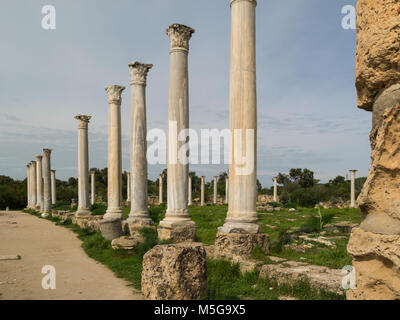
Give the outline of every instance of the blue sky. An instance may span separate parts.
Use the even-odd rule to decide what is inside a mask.
[[[104,86],[111,84],[126,85],[122,103],[123,169],[129,170],[129,76],[128,63],[135,60],[155,64],[148,77],[147,97],[148,128],[167,128],[169,60],[169,40],[164,31],[172,23],[182,23],[197,29],[191,40],[189,63],[190,99],[190,125],[192,129],[228,127],[230,11],[229,0],[120,0],[112,1],[98,0],[72,1],[52,0],[3,0],[0,15],[0,33],[2,41],[0,57],[0,174],[22,179],[26,176],[26,164],[45,148],[53,148],[52,167],[57,170],[57,178],[65,179],[77,175],[77,121],[73,118],[77,114],[87,114],[93,117],[89,127],[90,167],[107,167],[107,116],[108,106]],[[264,186],[272,185],[272,176],[278,172],[286,172],[293,167],[309,168],[315,172],[316,178],[326,181],[338,175],[346,175],[349,169],[360,169],[359,175],[367,175],[370,163],[370,152],[368,136],[371,125],[371,114],[357,108],[354,81],[355,57],[355,31],[341,28],[341,10],[344,5],[355,5],[355,0],[322,1],[318,0],[259,0],[257,8],[257,78],[259,127],[258,150],[258,177]],[[57,13],[56,30],[46,31],[41,28],[42,7],[48,4],[54,5]],[[227,167],[223,165],[195,165],[190,168],[209,180]],[[156,178],[164,166],[149,166],[149,178]]]

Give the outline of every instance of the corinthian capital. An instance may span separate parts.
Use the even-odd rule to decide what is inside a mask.
[[[43,149],[43,153],[45,157],[49,157],[52,151],[52,149]]]
[[[171,43],[171,49],[183,49],[188,51],[189,49],[189,40],[191,39],[192,35],[195,31],[195,30],[187,26],[179,24],[173,24],[168,27],[166,32],[169,37],[170,37]]]
[[[151,64],[146,64],[138,62],[133,62],[129,64],[129,68],[130,72],[131,80],[130,84],[146,85],[147,77],[149,70],[154,66]]]
[[[122,93],[125,88],[124,86],[116,85],[110,85],[105,88],[108,98],[108,103],[111,104],[121,104],[122,99],[121,96]]]
[[[79,121],[78,124],[78,129],[88,129],[88,124],[91,118],[91,116],[85,115],[78,115],[74,117]]]

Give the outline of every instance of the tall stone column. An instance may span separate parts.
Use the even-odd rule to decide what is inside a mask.
[[[52,150],[50,149],[43,149],[43,184],[44,182],[43,195],[44,200],[43,203],[43,210],[42,217],[47,217],[51,212],[51,205],[52,201],[51,192],[51,161],[50,157]]]
[[[96,171],[95,170],[91,170],[90,172],[91,178],[91,193],[90,191],[91,198],[90,196],[91,200],[90,201],[91,205],[94,205],[96,201],[96,192],[95,179],[95,175]]]
[[[227,175],[226,179],[225,188],[225,204],[228,204],[229,198],[229,178]]]
[[[51,170],[51,202],[52,206],[56,205],[56,170]]]
[[[192,205],[192,178],[189,174],[188,179],[188,206]]]
[[[213,203],[216,204],[217,204],[217,181],[218,177],[216,176],[214,176],[213,181],[213,189],[214,187],[213,194]]]
[[[146,64],[138,62],[134,62],[129,65],[131,79],[130,83],[131,89],[131,209],[128,220],[129,227],[131,234],[135,233],[139,229],[153,225],[153,222],[150,217],[148,212],[147,185],[147,143],[146,139],[147,135],[146,112],[146,93],[147,77],[149,70],[154,66],[151,64]]]
[[[161,174],[159,177],[159,204],[162,204],[163,202],[163,178]]]
[[[227,216],[224,225],[218,229],[215,244],[215,248],[218,255],[227,256],[235,256],[239,255],[243,258],[251,257],[251,253],[257,245],[265,254],[269,254],[269,238],[267,234],[261,234],[256,210],[257,194],[257,106],[256,83],[256,26],[255,19],[257,2],[253,0],[231,0],[231,46],[230,69],[230,113],[231,149],[232,159],[229,169],[229,199]]]
[[[30,164],[28,164],[27,167],[27,209],[29,209],[31,205],[31,201],[30,188]]]
[[[165,240],[173,238],[177,241],[194,240],[196,231],[196,225],[190,218],[188,214],[188,179],[189,167],[188,163],[183,163],[178,157],[178,151],[188,141],[179,141],[178,136],[182,131],[189,128],[189,109],[188,64],[189,41],[194,31],[192,28],[178,24],[173,24],[167,30],[167,34],[170,38],[170,78],[168,120],[168,165],[167,188],[167,197],[168,201],[165,219],[161,221],[158,227],[158,232],[160,240]]]
[[[42,166],[42,156],[37,154],[36,159],[36,192],[37,190],[36,202],[35,206],[37,210],[43,211],[43,185]]]
[[[78,115],[74,118],[78,120],[78,208],[76,214],[77,217],[84,217],[90,215],[89,194],[89,164],[88,141],[88,126],[91,116],[83,115]]]
[[[127,201],[130,205],[131,199],[131,173],[129,172],[127,172]]]
[[[31,202],[32,209],[36,209],[37,199],[37,174],[36,161],[31,161],[31,196],[32,204]]]
[[[121,105],[122,99],[121,95],[125,87],[117,85],[112,85],[105,88],[108,97],[109,109],[108,136],[108,207],[104,218],[123,218],[122,201],[122,154],[121,131]]]
[[[256,0],[231,0],[231,50],[230,73],[230,127],[232,139],[231,147],[232,161],[229,168],[229,200],[227,217],[223,226],[218,229],[224,233],[229,233],[233,230],[240,230],[247,233],[258,233],[260,228],[256,211],[257,191],[256,183],[257,157],[257,108],[256,85],[256,39],[255,16]],[[241,164],[242,159],[234,155],[239,152],[247,156],[245,165]]]
[[[351,201],[350,208],[354,208],[356,207],[355,198],[355,175],[358,170],[349,170],[351,174]]]
[[[203,206],[205,205],[205,176],[201,176],[201,190],[200,201],[200,205]]]
[[[273,195],[273,200],[274,202],[278,202],[277,197],[277,177],[274,177],[273,180],[274,184]]]

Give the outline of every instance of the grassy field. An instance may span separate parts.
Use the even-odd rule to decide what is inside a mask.
[[[344,221],[355,223],[360,223],[360,213],[358,209],[316,209],[300,208],[295,212],[291,212],[287,209],[283,209],[279,212],[259,212],[260,223],[262,232],[269,233],[271,241],[271,255],[297,261],[301,261],[333,268],[341,268],[345,265],[351,264],[351,260],[346,251],[349,234],[310,229],[311,225],[321,217],[325,217],[333,223]],[[345,299],[342,296],[312,289],[306,281],[301,281],[287,285],[279,285],[271,279],[261,279],[256,272],[241,274],[238,265],[225,261],[209,261],[207,267],[209,287],[209,294],[208,299],[214,300],[227,299],[260,299],[264,300],[277,299],[282,296],[288,296],[303,300],[334,299]],[[117,276],[131,281],[136,288],[140,289],[140,281],[143,255],[155,245],[159,244],[156,232],[150,229],[143,230],[146,241],[133,252],[126,252],[122,250],[112,250],[110,241],[105,240],[100,233],[92,232],[82,229],[68,221],[61,223],[59,219],[49,217],[48,219],[72,229],[82,241],[82,247],[90,257],[108,266]],[[222,225],[226,217],[227,205],[217,206],[210,205],[203,207],[189,207],[189,214],[198,227],[196,240],[208,245],[214,243],[218,227]],[[324,231],[324,236],[335,244],[337,248],[332,248],[320,245],[301,253],[283,247],[283,244],[291,242],[287,238],[288,232],[294,232],[301,229],[310,231],[306,234],[310,237],[317,237],[320,231]],[[149,213],[156,225],[165,217],[165,206],[150,206]],[[96,205],[92,207],[94,214],[105,214],[106,206]],[[253,257],[268,263],[268,258],[255,251]],[[129,215],[130,207],[124,207],[125,217]],[[29,213],[39,216],[36,212],[29,210]]]

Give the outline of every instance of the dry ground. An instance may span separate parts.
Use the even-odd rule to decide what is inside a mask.
[[[72,231],[59,226],[55,226],[52,222],[20,212],[8,212],[0,211],[0,299],[32,299],[36,300],[49,299],[77,299],[81,300],[114,299],[143,299],[142,295],[126,281],[118,278],[105,266],[88,257],[81,247],[81,242]],[[41,272],[43,265],[53,265],[56,269],[56,290],[43,290],[42,285],[42,278],[46,275]],[[21,260],[2,260],[1,258],[9,255],[21,255]]]

